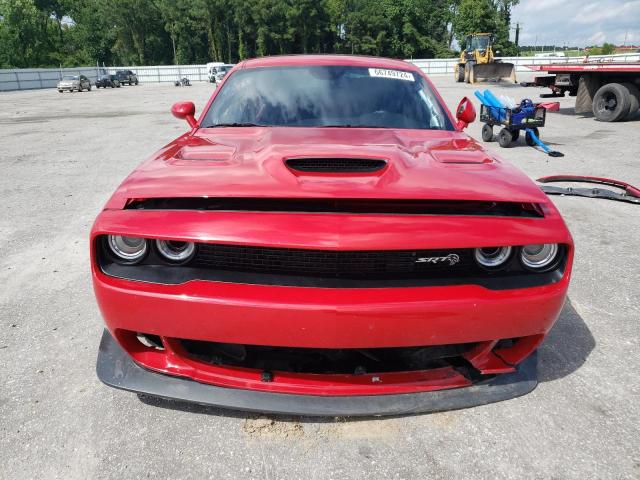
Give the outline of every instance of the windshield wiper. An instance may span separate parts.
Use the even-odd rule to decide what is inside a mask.
[[[234,123],[224,123],[214,124],[203,128],[229,127],[262,127],[266,125],[262,125],[253,123],[244,123],[236,122]]]

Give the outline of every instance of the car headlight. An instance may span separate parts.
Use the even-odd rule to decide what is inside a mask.
[[[193,257],[195,253],[195,244],[192,242],[165,240],[156,240],[156,246],[158,251],[163,258],[173,263],[185,263]]]
[[[522,247],[520,255],[521,262],[526,268],[537,271],[545,269],[554,263],[558,256],[558,244],[552,243],[554,244],[541,244],[527,245]]]
[[[479,264],[483,267],[491,269],[500,267],[508,261],[511,255],[512,247],[508,246],[502,247],[490,247],[476,248],[474,255],[477,262]]]
[[[113,235],[109,235],[107,241],[111,252],[119,259],[127,263],[137,263],[143,259],[147,251],[147,242],[144,238]]]

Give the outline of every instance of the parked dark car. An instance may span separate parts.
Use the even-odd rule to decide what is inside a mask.
[[[139,81],[138,80],[137,75],[130,70],[117,70],[116,73],[117,78],[122,85],[126,84],[131,85],[138,85]]]
[[[112,74],[113,75],[103,75],[98,78],[95,84],[96,88],[100,88],[100,87],[104,88],[108,87],[115,88],[120,88],[121,84],[116,75]]]
[[[71,91],[76,90],[79,92],[85,89],[89,91],[91,90],[91,84],[89,80],[86,76],[82,75],[66,75],[57,83],[57,90],[61,93],[66,90]]]

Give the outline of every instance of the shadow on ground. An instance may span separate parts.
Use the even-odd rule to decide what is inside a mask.
[[[568,298],[557,321],[542,345],[538,350],[538,382],[545,382],[560,379],[571,374],[577,370],[585,363],[586,359],[595,346],[595,341],[585,322],[572,306]],[[177,411],[242,419],[252,419],[264,417],[282,422],[313,423],[324,423],[352,421],[363,421],[378,417],[307,417],[253,413],[224,409],[138,394],[139,400],[147,405]],[[414,416],[412,415],[400,415],[397,417]]]
[[[595,340],[585,322],[573,307],[572,302],[568,298],[557,321],[538,351],[538,378],[540,382],[545,382],[560,379],[571,374],[580,368],[596,345]]]

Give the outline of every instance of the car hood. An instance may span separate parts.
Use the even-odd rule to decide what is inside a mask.
[[[186,134],[169,144],[135,170],[121,185],[106,208],[122,208],[129,199],[180,197],[207,197],[356,198],[508,201],[513,202],[545,203],[548,199],[531,180],[512,165],[498,158],[464,133],[432,130],[405,130],[358,128],[233,128],[199,129],[194,135]],[[387,162],[387,166],[377,172],[359,173],[306,173],[289,169],[284,161],[291,158],[315,158],[320,157],[381,159]]]

